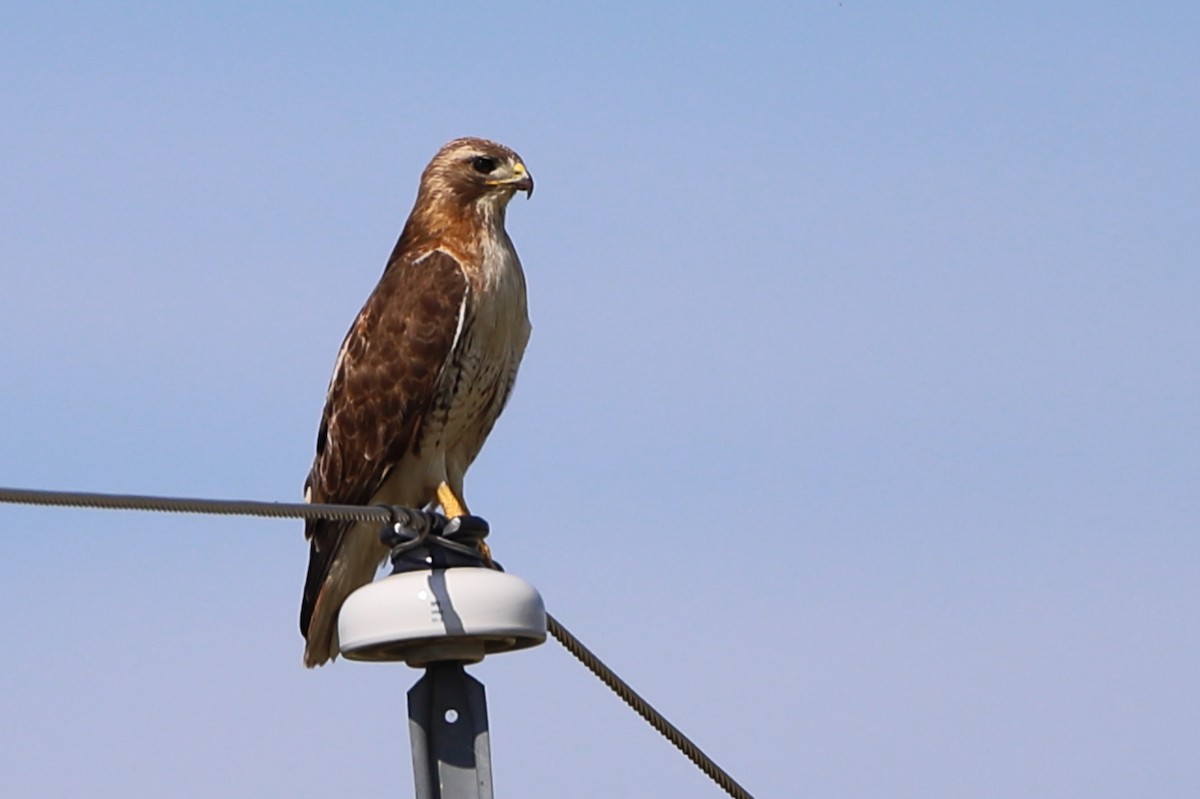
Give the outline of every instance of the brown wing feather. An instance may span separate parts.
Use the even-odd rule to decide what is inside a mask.
[[[416,260],[401,253],[390,264],[346,336],[330,384],[317,441],[316,456],[305,486],[309,501],[316,503],[367,504],[379,489],[390,470],[417,441],[422,421],[434,398],[439,373],[448,360],[459,329],[459,314],[469,287],[460,262],[439,249]],[[310,542],[310,558],[300,617],[300,631],[307,637],[310,621],[328,571],[352,523],[315,520],[306,523],[306,536]]]

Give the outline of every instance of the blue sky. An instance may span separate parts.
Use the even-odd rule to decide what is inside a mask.
[[[458,135],[487,135],[519,150],[537,180],[537,195],[509,210],[509,228],[527,268],[534,332],[514,398],[466,483],[472,508],[490,520],[497,559],[539,587],[550,609],[758,796],[1103,797],[1194,795],[1200,788],[1200,427],[1199,12],[1193,4],[875,4],[831,1],[769,4],[397,7],[393,4],[6,4],[0,8],[0,365],[0,485],[294,501],[300,495],[331,364],[344,331],[378,277],[413,200],[418,173],[441,143]],[[9,797],[411,795],[404,697],[416,671],[350,662],[306,672],[295,622],[307,554],[299,523],[9,507],[0,507],[0,608],[9,631],[0,664],[0,794]],[[553,643],[473,668],[489,689],[496,792],[501,796],[717,796],[721,793]]]

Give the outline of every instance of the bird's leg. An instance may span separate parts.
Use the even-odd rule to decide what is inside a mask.
[[[468,515],[469,512],[464,502],[459,499],[451,487],[446,482],[442,482],[437,489],[438,500],[442,507],[445,516],[449,518]],[[490,548],[483,540],[479,540],[477,545],[484,562],[489,568],[493,565]]]
[[[437,496],[446,517],[452,518],[469,514],[466,505],[458,499],[451,487],[446,482],[442,482],[437,489]]]

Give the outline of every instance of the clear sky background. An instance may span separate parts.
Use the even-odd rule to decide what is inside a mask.
[[[496,138],[521,152],[538,182],[532,201],[514,200],[508,226],[527,268],[534,332],[514,398],[466,483],[472,508],[490,520],[497,559],[540,589],[550,609],[759,797],[1160,797],[1200,795],[1200,7],[1193,3],[827,3],[764,4],[242,4],[6,3],[0,10],[0,485],[293,501],[300,496],[331,366],[342,335],[380,274],[414,198],[418,173],[443,141],[466,134]],[[0,507],[0,795],[7,797],[408,796],[412,789],[403,694],[419,674],[405,667],[342,663],[305,671],[296,620],[307,555],[300,522]],[[720,792],[554,643],[472,668],[489,689],[496,792],[501,797],[721,796]]]

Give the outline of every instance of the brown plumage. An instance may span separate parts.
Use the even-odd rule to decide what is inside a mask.
[[[345,504],[393,504],[416,508],[440,504],[448,515],[464,514],[463,478],[508,399],[530,331],[523,271],[504,224],[506,206],[516,191],[533,192],[533,181],[518,155],[506,147],[480,138],[461,138],[445,144],[422,173],[416,203],[379,282],[347,334],[336,361],[317,438],[316,456],[305,486],[306,501]],[[304,664],[312,668],[337,656],[336,617],[347,595],[371,579],[385,555],[378,524],[314,521],[306,523],[310,559],[299,624],[306,641]]]

